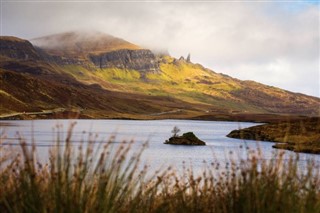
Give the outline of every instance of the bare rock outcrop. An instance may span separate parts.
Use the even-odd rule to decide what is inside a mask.
[[[125,49],[121,49],[123,50],[118,50],[104,53],[97,55],[90,55],[89,57],[92,62],[96,67],[103,68],[115,68],[133,70],[137,70],[141,72],[153,72],[155,73],[160,72],[159,64],[157,59],[155,55],[149,50],[145,49],[133,50]]]

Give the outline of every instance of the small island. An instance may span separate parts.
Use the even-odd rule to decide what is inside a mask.
[[[195,136],[196,135],[192,132],[189,132],[185,133],[181,136],[180,136],[177,134],[180,130],[176,127],[174,127],[173,131],[172,129],[173,136],[169,138],[169,139],[164,142],[164,144],[179,145],[188,145],[199,146],[203,146],[207,144],[201,140]]]

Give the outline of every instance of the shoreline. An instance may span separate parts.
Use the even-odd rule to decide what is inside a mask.
[[[320,117],[312,117],[314,118],[309,118],[287,121],[282,121],[274,123],[269,123],[255,126],[238,130],[234,130],[229,133],[227,137],[240,139],[247,140],[251,140],[268,142],[272,142],[277,143],[271,147],[278,149],[283,149],[292,151],[300,153],[320,154]]]
[[[142,114],[106,114],[103,112],[85,112],[85,110],[70,110],[59,108],[60,109],[46,110],[35,112],[17,112],[8,114],[4,114],[0,115],[0,121],[4,120],[29,120],[52,119],[90,119],[94,120],[109,119],[113,119],[120,120],[118,119],[129,120],[161,120],[166,119],[189,120],[212,121],[224,121],[241,122],[264,123],[272,123],[286,121],[291,121],[305,119],[316,118],[320,118],[320,117],[307,115],[282,114],[254,113],[229,113],[225,112],[209,113],[205,113],[197,111],[187,111],[177,110],[168,112],[164,112],[156,113],[148,115]]]

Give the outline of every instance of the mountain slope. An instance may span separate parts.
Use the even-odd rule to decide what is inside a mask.
[[[168,56],[159,58],[160,73],[149,73],[145,74],[135,70],[129,70],[113,68],[107,68],[97,69],[93,72],[80,66],[73,65],[64,67],[64,70],[79,80],[85,83],[98,83],[107,89],[159,96],[168,96],[191,103],[202,104],[207,104],[206,111],[234,113],[279,113],[292,114],[319,115],[319,99],[314,97],[298,94],[250,81],[241,81],[222,74],[216,73],[197,64],[189,63],[185,61],[178,61]]]
[[[94,117],[98,116],[107,117],[122,117],[123,112],[128,118],[132,115],[139,114],[147,115],[164,110],[168,110],[185,103],[171,99],[151,97],[140,95],[133,95],[125,93],[106,91],[94,85],[90,86],[79,84],[75,82],[68,82],[66,87],[66,82],[60,82],[38,78],[34,76],[20,74],[15,72],[6,71],[0,70],[0,76],[1,90],[0,92],[2,113],[11,113],[17,111],[33,111],[37,112],[48,109],[63,108],[71,110],[85,110],[85,114],[90,117],[90,115]],[[134,104],[138,102],[140,104]]]
[[[0,115],[10,114],[17,112],[40,112],[44,110],[51,109],[62,108],[68,110],[81,110],[86,117],[91,117],[95,118],[100,117],[106,118],[111,117],[115,118],[120,117],[134,118],[138,116],[142,118],[151,114],[172,110],[180,105],[187,105],[190,109],[195,107],[187,103],[169,98],[165,98],[122,92],[110,91],[102,88],[97,84],[85,84],[77,80],[62,69],[60,65],[47,62],[35,48],[28,41],[12,37],[1,37],[0,62]],[[34,57],[26,57],[26,56],[34,54]]]
[[[90,117],[164,118],[169,117],[177,117],[186,118],[221,114],[231,116],[238,114],[283,114],[319,116],[320,99],[302,94],[298,94],[250,81],[241,81],[225,75],[217,73],[198,64],[194,64],[182,58],[178,60],[167,55],[156,55],[149,50],[141,48],[124,40],[100,33],[82,33],[71,32],[31,40],[34,45],[25,40],[12,37],[1,37],[0,61],[1,87],[0,96],[2,101],[0,112],[3,113],[51,109],[60,107],[81,109],[83,113]]]

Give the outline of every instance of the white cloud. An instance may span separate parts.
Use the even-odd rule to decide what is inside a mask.
[[[233,2],[210,2],[205,3],[175,2],[140,3],[134,2],[121,3],[111,2],[100,3],[68,2],[16,3],[4,2],[2,12],[3,33],[27,38],[31,38],[53,33],[85,28],[103,31],[130,41],[150,48],[167,49],[175,56],[186,55],[190,52],[192,57],[192,61],[200,63],[219,72],[243,79],[249,79],[294,91],[319,96],[319,4],[254,2],[250,3]]]

